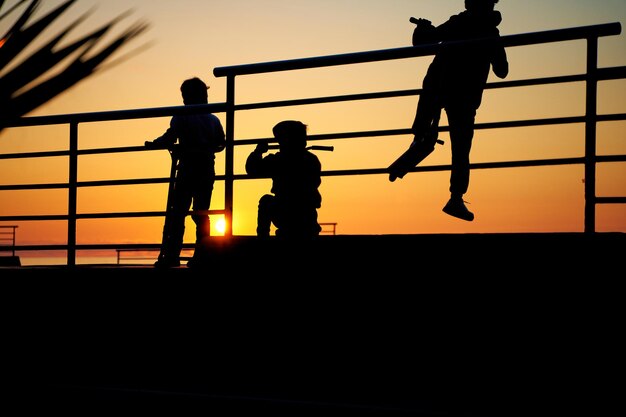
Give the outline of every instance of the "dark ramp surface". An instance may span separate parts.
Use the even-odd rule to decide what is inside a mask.
[[[623,373],[623,275],[620,271],[623,235],[589,235],[333,236],[313,244],[287,245],[275,240],[262,243],[253,238],[214,242],[205,249],[212,268],[159,271],[141,266],[83,266],[75,268],[3,268],[5,388],[5,396],[24,414],[104,415],[337,416],[455,416],[614,415],[623,413],[619,381]],[[289,261],[280,263],[278,253]]]

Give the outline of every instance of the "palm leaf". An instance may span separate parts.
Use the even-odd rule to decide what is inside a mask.
[[[20,6],[21,6],[21,4],[26,2],[28,0],[19,0],[19,2],[17,3],[12,7],[8,10],[2,14],[0,14],[0,20],[4,19],[5,17],[11,13]],[[0,10],[2,10],[2,7],[4,3],[4,0],[0,0]]]
[[[146,26],[139,25],[130,29],[93,57],[87,58],[82,54],[60,73],[12,99],[12,103],[9,118],[18,117],[27,113],[38,107],[94,73],[98,66],[114,53],[126,42],[133,37],[145,30]]]
[[[12,70],[4,75],[0,87],[0,96],[7,96],[13,94],[24,86],[38,78],[79,48],[89,40],[98,36],[97,32],[71,44],[62,49],[57,51],[53,51],[54,47],[75,27],[86,17],[78,19],[48,43],[19,64]]]
[[[101,65],[116,54],[126,44],[144,32],[149,26],[145,23],[136,23],[101,47],[99,52],[93,52],[104,36],[114,28],[125,15],[123,14],[66,46],[58,48],[59,43],[88,16],[84,15],[69,23],[46,43],[21,61],[17,62],[18,55],[36,39],[71,6],[78,0],[68,0],[29,25],[40,4],[40,0],[32,0],[0,41],[0,71],[11,64],[12,68],[0,77],[0,131],[10,122],[23,116],[71,88],[100,69]],[[0,20],[5,19],[20,6],[29,0],[21,0],[6,12],[0,15]],[[65,68],[60,69],[61,62],[77,54]],[[37,81],[45,77],[54,70],[60,70],[57,74],[37,83]],[[0,12],[5,1],[0,0]]]
[[[26,28],[23,28],[27,22],[33,15],[40,4],[40,0],[33,0],[26,10],[15,23],[4,37],[5,42],[0,52],[0,68],[4,68],[11,60],[25,48],[42,32],[60,16],[75,0],[69,0]]]

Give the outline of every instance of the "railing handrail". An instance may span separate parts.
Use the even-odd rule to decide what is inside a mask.
[[[490,38],[448,42],[440,44],[438,43],[369,51],[277,61],[219,67],[214,68],[213,73],[216,77],[246,75],[282,71],[343,65],[426,56],[435,54],[440,50],[448,47],[488,42],[493,42]],[[577,27],[501,36],[499,42],[506,47],[521,46],[574,40],[586,38],[591,36],[598,37],[621,34],[621,25],[618,21],[613,23]]]
[[[438,50],[453,45],[486,42],[480,39],[466,41],[450,42],[443,44],[431,44],[334,55],[228,66],[214,68],[213,72],[216,77],[257,74],[269,72],[332,66],[426,56],[435,54]],[[181,114],[190,114],[206,111],[217,113],[225,112],[227,108],[227,103],[221,102],[202,105],[184,106],[186,105],[160,107],[77,113],[40,116],[30,116],[6,122],[5,127],[18,127],[103,121],[163,117]],[[566,41],[586,38],[590,36],[599,37],[621,34],[621,24],[617,22],[602,24],[568,28],[503,36],[499,39],[505,47],[520,46]],[[623,67],[614,67],[614,69],[623,71]]]
[[[203,105],[191,106],[187,105],[94,112],[73,113],[41,116],[27,116],[11,122],[7,122],[6,127],[22,127],[60,124],[109,121],[147,118],[166,117],[178,114],[191,114],[208,110],[213,113],[225,113],[226,105],[225,101]],[[353,101],[361,99],[407,96],[419,94],[420,88],[372,93],[363,93],[326,97],[254,103],[238,104],[234,105],[235,110],[245,110],[292,105],[299,105],[337,101]],[[486,89],[544,85],[560,83],[586,81],[586,73],[571,75],[491,82],[486,85]],[[626,66],[598,67],[597,80],[610,80],[626,78]],[[66,150],[23,153],[0,154],[0,159],[60,156],[67,156],[70,152]],[[129,147],[85,149],[77,150],[78,154],[87,154],[121,152],[142,151],[146,149],[142,146],[131,146]],[[576,123],[581,122],[584,116],[569,118],[576,119]],[[238,140],[241,144],[245,141],[252,143],[253,139]],[[611,117],[611,115],[600,115],[597,117]],[[532,120],[525,120],[520,123],[532,122]],[[316,135],[311,135],[311,139],[315,139]],[[559,123],[558,119],[565,118],[553,118]]]
[[[0,242],[9,242],[11,243],[6,245],[4,244],[0,244],[0,251],[11,251],[13,256],[15,256],[16,246],[16,229],[20,226],[16,225],[0,225]],[[4,231],[4,229],[10,229],[10,231]],[[9,236],[11,237],[4,237]]]
[[[172,106],[149,108],[118,110],[95,112],[90,112],[24,117],[17,120],[8,121],[3,125],[6,127],[18,127],[48,125],[74,123],[97,122],[117,120],[124,120],[150,118],[165,117],[176,115],[193,114],[203,112],[221,113],[225,111],[225,103],[210,103],[208,104]]]

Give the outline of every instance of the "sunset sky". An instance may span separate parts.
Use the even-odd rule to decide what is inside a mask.
[[[462,0],[79,0],[44,37],[43,41],[86,12],[92,12],[72,33],[77,37],[127,11],[133,11],[114,28],[119,31],[137,21],[148,22],[149,30],[118,53],[107,67],[28,115],[33,116],[183,105],[178,87],[183,80],[197,75],[209,85],[209,102],[223,102],[226,98],[226,79],[213,76],[216,67],[358,52],[410,46],[414,25],[408,21],[411,16],[427,18],[437,25],[465,8]],[[339,234],[581,232],[584,228],[583,166],[474,170],[466,199],[477,218],[469,223],[449,216],[440,211],[448,198],[449,172],[417,173],[391,183],[385,175],[323,178],[319,222],[336,222]],[[377,63],[237,77],[237,104],[301,98],[419,88],[432,56]],[[409,128],[412,122],[418,96],[400,98],[238,112],[234,139],[270,138],[272,126],[283,119],[299,119],[308,125],[310,134]],[[599,67],[626,66],[626,0],[501,0],[496,7],[503,15],[500,33],[506,35],[615,22],[622,23],[622,34],[600,39]],[[476,131],[471,162],[486,162],[583,156],[585,128],[581,125]],[[584,115],[584,83],[573,83],[556,86],[486,90],[476,123]],[[584,73],[586,42],[573,42],[508,49],[510,80]],[[411,136],[332,141],[334,152],[317,152],[324,170],[386,167],[410,144]],[[169,156],[165,150],[79,158],[79,181],[168,176]],[[166,185],[79,189],[79,213],[164,210]],[[79,127],[79,148],[137,146],[162,134],[169,124],[169,117],[140,120],[83,124]],[[161,240],[162,218],[79,221],[77,243],[155,243]],[[34,160],[0,160],[0,184],[25,184],[67,181],[67,160],[61,157]],[[58,126],[7,129],[0,133],[0,153],[68,149],[68,126]],[[0,215],[63,214],[67,209],[67,191],[0,191]],[[269,191],[269,180],[246,180],[235,183],[233,235],[254,235],[258,197]],[[68,229],[64,222],[19,222],[18,244],[65,243]],[[626,196],[626,164],[615,163],[598,166],[597,196]],[[626,154],[626,121],[598,124],[598,154]],[[600,83],[598,113],[626,113],[626,80]],[[597,207],[597,231],[626,232],[626,208],[623,204]],[[449,139],[444,131],[440,136],[445,142],[423,165],[450,164]],[[236,147],[235,173],[244,173],[243,163],[252,147]],[[211,208],[223,209],[224,184],[217,182]],[[189,219],[185,242],[194,242],[194,226]],[[45,0],[39,15],[63,2]],[[224,155],[217,155],[217,174],[224,171]],[[0,23],[0,33],[5,34],[12,19]],[[7,0],[4,10],[16,2]],[[217,114],[224,124],[226,115]]]

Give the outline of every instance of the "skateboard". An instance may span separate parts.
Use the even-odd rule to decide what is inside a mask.
[[[420,163],[433,152],[436,144],[444,144],[443,140],[438,139],[435,137],[426,137],[419,141],[414,140],[406,151],[399,157],[388,167],[389,177],[389,181],[393,182],[398,178],[403,178],[405,174]]]

